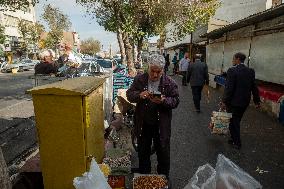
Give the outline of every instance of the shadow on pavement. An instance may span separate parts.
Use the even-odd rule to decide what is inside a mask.
[[[33,148],[37,143],[37,138],[34,117],[29,117],[31,118],[16,118],[6,119],[0,118],[0,145],[6,162],[8,166],[24,158],[27,154],[31,148]]]

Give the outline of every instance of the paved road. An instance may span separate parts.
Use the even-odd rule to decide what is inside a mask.
[[[33,80],[28,78],[33,75],[33,71],[27,71],[25,72],[20,72],[16,74],[8,73],[0,73],[0,109],[2,109],[6,107],[17,103],[24,99],[30,99],[30,96],[24,93],[28,89],[29,89],[33,87]]]
[[[35,127],[33,115],[33,108],[30,95],[25,94],[25,91],[33,87],[32,79],[28,78],[33,75],[33,71],[29,71],[15,74],[7,73],[0,73],[0,146],[3,152],[4,157],[8,165],[12,164],[13,162],[18,160],[27,152],[36,145],[37,140]]]
[[[179,106],[173,113],[171,151],[171,177],[173,185],[173,189],[182,189],[200,166],[209,163],[215,168],[216,161],[218,154],[222,153],[254,177],[263,185],[265,189],[277,189],[284,188],[284,127],[276,122],[277,121],[266,114],[257,110],[253,107],[249,108],[244,116],[241,126],[241,133],[243,144],[243,148],[239,151],[231,148],[227,143],[227,138],[220,136],[215,136],[211,135],[208,129],[208,124],[210,120],[210,115],[212,111],[217,109],[216,104],[218,104],[221,93],[216,90],[211,90],[211,100],[209,104],[202,102],[202,113],[198,114],[194,112],[192,97],[190,87],[179,87],[181,102]],[[256,172],[257,167],[269,173],[260,174]],[[175,77],[175,80],[180,84],[182,79]]]

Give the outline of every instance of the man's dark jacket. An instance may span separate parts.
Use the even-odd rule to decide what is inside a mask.
[[[178,86],[170,77],[163,75],[160,81],[159,90],[162,94],[166,96],[166,98],[163,103],[158,106],[159,126],[161,144],[164,145],[170,143],[171,129],[172,110],[178,106],[179,102]],[[141,136],[143,127],[143,121],[144,115],[148,101],[140,98],[140,93],[148,89],[148,81],[149,75],[147,73],[136,76],[134,79],[134,81],[130,88],[127,91],[127,98],[131,103],[136,103],[135,118],[135,133],[137,137]]]
[[[255,74],[254,70],[249,68],[243,64],[238,65],[228,69],[227,74],[227,79],[224,92],[223,101],[228,107],[232,106],[239,107],[246,107],[249,105],[251,98],[251,94],[253,94],[253,99],[255,104],[259,104],[260,102],[259,92],[257,86],[255,82]]]
[[[202,63],[200,59],[196,59],[194,63],[190,63],[188,70],[188,81],[189,81],[191,86],[202,86],[209,83],[209,81],[208,68],[206,63],[203,62]]]
[[[58,69],[57,65],[55,63],[41,62],[40,63],[36,65],[34,69],[35,69],[35,74],[56,74]]]

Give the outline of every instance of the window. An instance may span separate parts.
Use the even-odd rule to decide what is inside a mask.
[[[8,15],[4,15],[4,25],[7,27],[17,27],[18,25],[18,23],[19,19],[15,17]]]

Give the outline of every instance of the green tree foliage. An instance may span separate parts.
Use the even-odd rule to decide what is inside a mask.
[[[131,53],[132,46],[130,40],[138,46],[138,53],[142,49],[144,40],[150,37],[155,36],[160,34],[165,35],[165,28],[167,24],[174,24],[173,40],[178,40],[193,31],[199,26],[207,23],[210,17],[215,14],[216,9],[219,5],[218,0],[126,0],[78,0],[76,1],[85,7],[87,14],[91,15],[102,26],[108,31],[115,32],[122,35],[123,45],[120,44],[120,48],[125,47],[128,67],[132,65],[130,61],[131,57]],[[162,44],[166,39],[161,39]]]
[[[27,8],[31,5],[33,5],[34,6],[37,2],[38,4],[39,0],[0,0],[0,8],[1,6],[0,10],[21,10]]]
[[[22,38],[22,40],[21,47],[22,51],[27,51],[27,47],[29,43],[30,35],[30,28],[32,24],[32,23],[22,19],[20,21],[19,19],[18,26],[18,30]]]
[[[196,30],[197,27],[208,23],[209,19],[215,14],[216,9],[220,6],[220,2],[217,0],[189,0],[191,1],[185,0],[177,0],[171,2],[171,7],[172,11],[172,15],[170,23],[174,24],[174,30],[172,33],[172,37],[174,40],[178,40],[183,38],[188,34]]]
[[[34,23],[21,19],[18,23],[18,30],[22,38],[22,43],[21,47],[22,51],[27,51],[28,44],[29,45],[38,45],[41,33],[44,32],[44,27],[43,25],[38,23]]]
[[[0,44],[4,44],[5,42],[6,37],[5,34],[5,27],[1,25],[0,26]]]
[[[63,38],[63,31],[66,30],[66,31],[70,29],[71,25],[71,23],[68,16],[63,13],[60,9],[49,4],[44,7],[44,13],[41,15],[44,21],[47,22],[48,25],[50,30],[48,33],[48,35],[45,43],[46,47],[50,48],[55,49],[58,44],[60,43]]]
[[[45,31],[45,29],[43,25],[37,22],[36,23],[31,25],[30,28],[30,39],[31,43],[36,44],[38,44],[40,39],[41,34]]]
[[[83,40],[81,41],[80,50],[81,48],[81,53],[90,55],[94,55],[95,54],[101,50],[101,45],[100,41],[96,40],[93,38],[89,38],[85,40]]]

